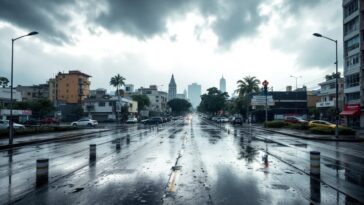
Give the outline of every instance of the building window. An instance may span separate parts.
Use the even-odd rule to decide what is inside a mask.
[[[156,102],[159,102],[159,100],[156,100]]]
[[[105,107],[105,102],[100,102],[98,103],[99,107]]]
[[[109,102],[109,106],[112,106],[112,102]]]
[[[358,100],[360,99],[360,92],[356,92],[354,93],[348,93],[347,96],[347,101]]]
[[[355,73],[357,74],[353,74],[345,77],[345,81],[346,87],[347,88],[358,86],[359,86],[359,73]]]
[[[344,7],[344,18],[348,17],[349,16],[353,13],[358,10],[358,0],[353,0]]]
[[[352,32],[359,30],[359,16],[356,17],[345,24],[344,25],[344,35],[346,35]]]
[[[350,39],[345,42],[345,50],[346,54],[352,50],[353,50],[359,47],[359,35],[356,36]]]
[[[349,57],[347,57],[346,61],[346,65],[348,69],[349,68],[358,64],[359,64],[359,53],[354,55],[353,55]]]

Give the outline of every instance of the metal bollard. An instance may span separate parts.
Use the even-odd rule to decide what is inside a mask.
[[[121,147],[120,142],[121,142],[120,138],[116,140],[116,150],[119,151],[120,151]]]
[[[130,142],[130,135],[128,134],[126,140],[128,145]]]
[[[320,152],[316,151],[311,151],[310,154],[310,174],[316,176],[320,176]]]
[[[96,144],[91,144],[90,147],[90,152],[89,150],[90,154],[89,159],[91,161],[95,161],[96,159]]]
[[[38,187],[40,186],[48,183],[48,175],[49,163],[49,159],[37,159],[36,164],[36,186]]]

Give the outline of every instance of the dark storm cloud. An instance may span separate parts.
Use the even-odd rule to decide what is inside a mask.
[[[228,47],[234,42],[243,36],[250,36],[256,33],[257,29],[266,19],[266,17],[259,15],[259,6],[264,1],[260,0],[251,0],[243,1],[239,0],[221,1],[214,1],[202,0],[199,5],[202,13],[206,16],[215,16],[217,20],[213,23],[212,28],[214,32],[218,37],[219,45]]]
[[[137,0],[133,1],[127,0],[107,0],[107,10],[95,19],[96,22],[108,29],[114,31],[121,31],[125,33],[136,37],[140,39],[144,39],[155,35],[164,32],[166,28],[166,21],[169,16],[175,14],[185,11],[186,7],[189,3],[188,1],[155,0],[151,1],[149,0],[143,1]]]
[[[35,30],[42,34],[41,37],[51,42],[55,43],[70,42],[70,39],[63,29],[68,25],[66,24],[70,21],[70,17],[65,11],[65,7],[73,2],[73,0],[52,1],[50,0],[0,0],[0,20],[8,22],[25,29],[31,31]]]
[[[110,30],[117,31],[121,31],[127,34],[143,39],[162,33],[166,30],[166,22],[169,17],[182,15],[189,11],[197,9],[205,18],[211,16],[217,18],[213,25],[213,30],[218,37],[220,45],[229,45],[243,35],[250,35],[254,33],[264,18],[258,14],[258,7],[262,1],[260,0],[247,0],[243,1],[239,0],[223,1],[195,0],[174,1],[166,0],[142,1],[116,0],[109,0],[107,4],[107,11],[103,12],[100,16],[95,19],[97,23]]]
[[[295,1],[297,0],[286,0],[285,4],[282,4],[283,8],[278,8],[279,11],[286,11],[282,15],[283,17],[290,16],[295,18],[296,24],[287,29],[282,30],[280,35],[272,40],[272,47],[283,51],[287,53],[297,54],[297,63],[303,68],[313,68],[317,67],[322,68],[327,68],[334,67],[335,55],[335,45],[334,43],[321,38],[314,37],[312,34],[317,32],[335,39],[338,39],[339,43],[338,47],[339,65],[340,67],[342,64],[342,45],[341,41],[342,37],[342,10],[340,1],[330,1],[330,2],[319,0]],[[303,19],[307,19],[308,18],[313,18],[317,23],[317,30],[310,30],[303,27],[301,23]],[[322,6],[325,5],[325,10],[315,9],[315,7]],[[306,14],[302,11],[308,11],[311,16],[305,16]],[[325,22],[319,22],[323,19],[322,15],[325,15]]]

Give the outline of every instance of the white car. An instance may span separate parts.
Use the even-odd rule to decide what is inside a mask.
[[[81,126],[94,127],[98,125],[98,122],[95,120],[93,120],[88,118],[84,118],[82,119],[81,119],[77,121],[71,123],[72,126],[75,127]]]
[[[131,118],[127,118],[129,119],[125,122],[129,124],[130,122],[130,124],[135,123],[139,122],[138,121],[136,117],[129,117]]]
[[[9,129],[9,120],[0,120],[0,129]],[[13,122],[13,128],[16,129],[24,129],[25,127],[26,126],[16,123]]]

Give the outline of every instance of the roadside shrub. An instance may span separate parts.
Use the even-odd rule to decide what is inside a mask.
[[[309,129],[312,134],[330,135],[336,134],[335,133],[335,129],[330,128],[318,127],[313,127]]]
[[[309,129],[308,124],[309,123],[302,123],[296,124],[292,123],[288,123],[288,128],[299,130],[307,130]]]
[[[329,128],[313,127],[314,128],[310,128],[310,132],[314,134],[332,135],[336,134],[335,133],[335,128]],[[339,127],[339,135],[355,135],[356,133],[357,132],[353,129],[345,127]]]
[[[339,134],[342,135],[355,135],[356,133],[357,132],[353,129],[344,127],[339,127]]]
[[[288,125],[289,124],[283,121],[269,121],[264,123],[264,127],[269,128],[282,128]]]

